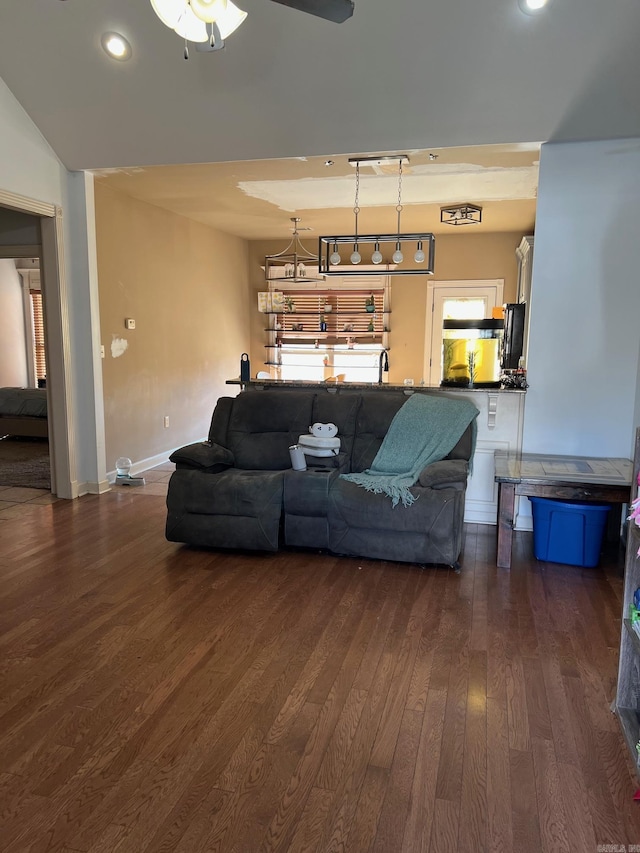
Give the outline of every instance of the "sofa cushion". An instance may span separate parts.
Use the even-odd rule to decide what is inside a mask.
[[[166,532],[167,539],[211,547],[274,551],[278,549],[283,491],[284,471],[250,471],[231,468],[216,474],[195,470],[175,470],[170,480],[167,498],[168,510]]]
[[[227,435],[230,417],[233,409],[234,402],[236,398],[230,397],[219,397],[213,412],[209,430],[208,438],[210,442],[225,446],[227,443]]]
[[[234,455],[236,468],[250,470],[281,470],[292,467],[288,447],[297,442],[300,434],[308,431],[309,425],[313,423],[312,412],[314,394],[309,392],[266,391],[250,390],[241,393],[234,401],[227,433],[227,445]]]
[[[370,467],[376,455],[394,417],[398,410],[408,399],[403,393],[387,392],[364,392],[356,419],[356,432],[353,444],[351,467],[352,472],[360,472]]]
[[[412,493],[419,497],[411,506],[406,507],[399,504],[394,508],[387,495],[369,492],[354,483],[338,478],[332,482],[329,497],[329,518],[331,526],[336,525],[381,532],[388,530],[408,533],[413,532],[425,533],[431,530],[437,523],[447,502],[447,490],[424,489],[418,486],[411,488]],[[451,490],[453,500],[454,490]]]
[[[181,448],[175,451],[168,458],[179,467],[183,466],[213,473],[219,472],[234,465],[234,456],[227,448],[208,442],[199,442]]]

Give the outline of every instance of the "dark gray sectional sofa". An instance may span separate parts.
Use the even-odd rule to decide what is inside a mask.
[[[461,552],[465,493],[469,458],[472,451],[472,428],[471,424],[446,459],[426,466],[412,492],[420,498],[410,506],[394,506],[385,494],[375,494],[339,477],[340,473],[359,472],[370,467],[395,414],[408,398],[401,392],[369,390],[360,392],[313,390],[248,389],[233,398],[220,398],[213,413],[208,442],[190,445],[174,452],[170,458],[177,464],[168,486],[166,535],[169,540],[205,547],[274,551],[282,545],[329,550],[334,553],[409,562],[455,565]],[[309,467],[305,472],[292,470],[288,448],[314,423],[336,423],[342,447],[339,456],[306,461]]]

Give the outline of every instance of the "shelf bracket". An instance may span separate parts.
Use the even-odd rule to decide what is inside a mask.
[[[488,410],[487,425],[488,429],[494,429],[496,425],[497,412],[498,406],[498,394],[488,394]]]

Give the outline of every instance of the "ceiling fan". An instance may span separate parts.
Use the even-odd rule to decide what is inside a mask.
[[[150,0],[153,9],[162,22],[185,40],[184,57],[189,58],[188,42],[195,42],[197,50],[207,52],[221,50],[225,45],[225,39],[235,31],[247,17],[247,13],[238,7],[230,0]],[[354,7],[354,0],[273,0],[281,4],[335,23],[342,23],[353,15]]]
[[[342,23],[353,15],[354,7],[352,0],[273,0],[273,1],[299,10],[336,23]]]

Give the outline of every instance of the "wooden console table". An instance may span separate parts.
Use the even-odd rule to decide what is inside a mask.
[[[498,528],[497,567],[510,568],[514,519],[515,496],[533,496],[556,499],[567,499],[586,503],[594,501],[623,504],[629,503],[633,467],[631,460],[622,458],[602,458],[524,453],[513,453],[497,450],[494,455],[495,465],[495,482],[499,484],[498,499]]]

